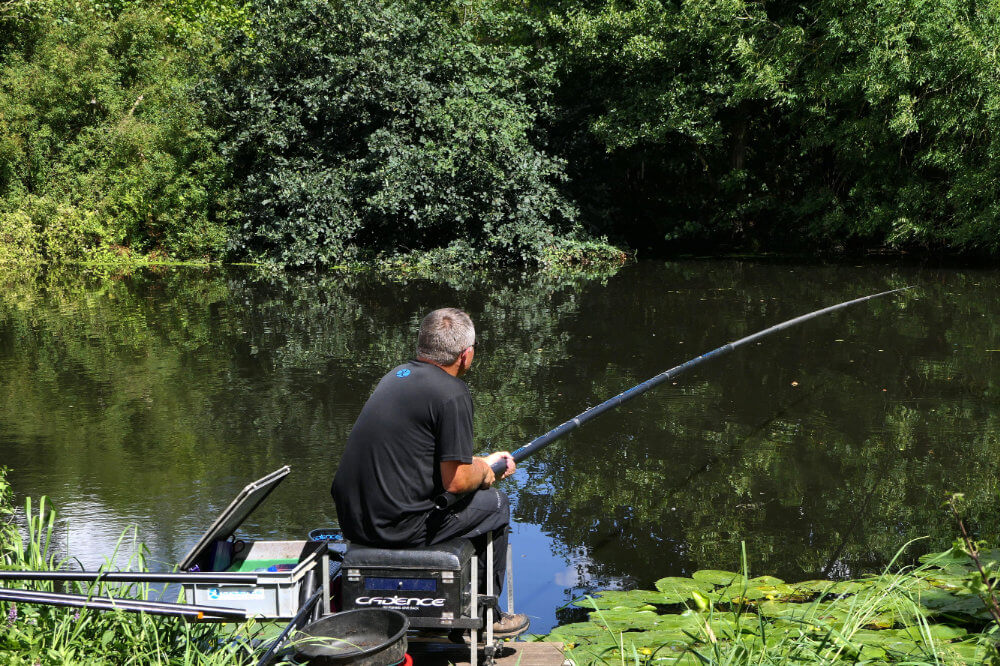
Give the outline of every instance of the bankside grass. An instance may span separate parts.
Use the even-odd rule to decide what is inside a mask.
[[[181,619],[117,611],[102,611],[0,601],[0,662],[6,665],[93,664],[207,666],[238,663],[251,654],[253,641],[260,628],[253,621],[237,625],[191,623]],[[56,570],[64,567],[53,548],[54,512],[48,509],[44,497],[34,509],[30,498],[26,503],[26,536],[22,535],[10,520],[9,491],[0,468],[0,538],[0,570]],[[4,587],[143,600],[160,600],[148,584],[80,583],[55,584],[49,581],[19,583],[3,582]],[[144,547],[125,533],[109,559],[116,562],[118,553],[127,546],[132,553],[125,569],[135,571],[147,571]]]

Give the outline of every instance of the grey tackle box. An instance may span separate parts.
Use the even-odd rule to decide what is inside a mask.
[[[329,613],[329,559],[326,542],[242,540],[233,538],[235,531],[289,473],[291,468],[286,466],[246,486],[220,515],[179,564],[182,571],[204,575],[204,582],[183,583],[186,603],[245,610],[248,616],[263,619],[291,619],[321,585],[323,590],[322,613]],[[253,577],[253,582],[247,582],[248,575]]]

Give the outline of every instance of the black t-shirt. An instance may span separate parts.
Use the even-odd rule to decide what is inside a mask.
[[[473,405],[466,383],[430,363],[412,361],[395,368],[383,377],[366,403],[353,427],[331,489],[341,527],[349,540],[374,545],[414,545],[422,541],[427,517],[434,508],[433,498],[443,491],[439,465],[442,460],[471,463],[473,454]]]

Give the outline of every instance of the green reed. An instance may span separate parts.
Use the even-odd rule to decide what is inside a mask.
[[[253,621],[237,624],[193,623],[183,619],[127,612],[69,608],[19,602],[0,602],[0,662],[10,666],[83,665],[95,664],[205,666],[239,663],[252,655],[253,639],[262,628]],[[59,558],[53,539],[56,516],[43,497],[36,505],[30,498],[25,502],[24,533],[14,524],[10,488],[0,467],[0,570],[60,570],[68,562]],[[5,587],[51,592],[62,592],[136,600],[159,600],[155,591],[146,583],[55,583],[51,581],[3,582]],[[132,529],[122,534],[108,560],[108,569],[121,553],[130,552],[123,570],[147,572],[146,551]]]

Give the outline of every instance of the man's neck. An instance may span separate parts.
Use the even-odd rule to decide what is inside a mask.
[[[460,371],[461,358],[458,359],[453,363],[449,365],[444,365],[427,358],[418,356],[416,360],[422,362],[434,365],[453,377],[458,377],[459,369]]]

